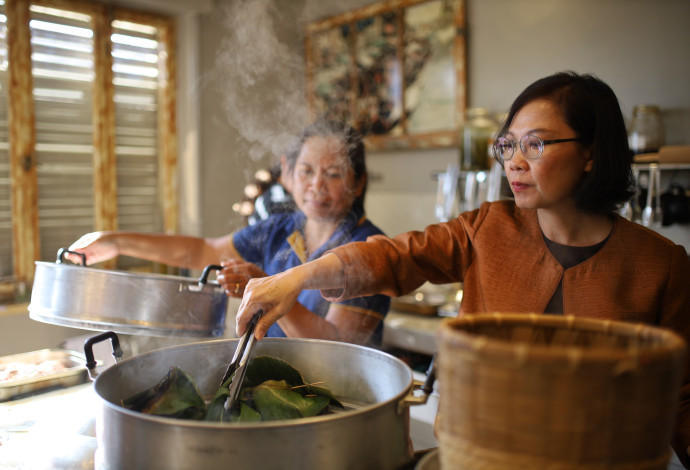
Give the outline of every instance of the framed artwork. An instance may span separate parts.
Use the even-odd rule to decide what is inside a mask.
[[[389,0],[309,24],[306,33],[307,95],[311,116],[323,115],[348,122],[362,132],[368,149],[419,148],[446,147],[459,145],[466,103],[465,0]]]

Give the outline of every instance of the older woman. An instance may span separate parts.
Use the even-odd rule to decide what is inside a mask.
[[[275,274],[318,258],[329,250],[346,242],[364,240],[371,235],[383,233],[364,216],[364,200],[367,184],[364,146],[358,134],[351,128],[331,121],[319,120],[305,129],[297,140],[297,148],[286,153],[289,183],[297,210],[287,213],[280,213],[231,234],[217,238],[200,238],[177,235],[150,234],[127,232],[100,232],[86,235],[72,245],[69,250],[84,253],[90,265],[122,254],[177,266],[200,269],[207,265],[221,263],[225,266],[218,276],[218,281],[225,286],[228,295],[240,297],[249,279]],[[304,291],[284,317],[268,331],[269,336],[303,337],[346,341],[377,346],[381,343],[382,321],[390,306],[390,298],[384,295],[372,295],[334,302],[324,300],[318,291]]]
[[[631,160],[624,122],[616,96],[609,86],[592,76],[561,72],[532,83],[516,99],[494,145],[495,157],[504,168],[515,200],[487,203],[448,222],[429,226],[422,232],[405,233],[391,239],[381,236],[337,248],[319,259],[269,278],[252,280],[247,287],[237,318],[239,333],[245,330],[248,319],[261,307],[265,312],[254,334],[260,339],[271,323],[286,313],[301,289],[320,289],[327,298],[334,300],[376,293],[398,296],[410,292],[427,280],[435,283],[464,282],[464,297],[459,314],[486,312],[539,312],[641,322],[668,327],[690,341],[690,264],[686,250],[650,230],[616,215],[615,208],[631,196]],[[688,466],[687,448],[690,443],[690,377],[685,377],[673,446],[680,459]]]

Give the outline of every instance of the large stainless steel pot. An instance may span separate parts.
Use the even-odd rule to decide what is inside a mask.
[[[216,337],[224,334],[227,296],[218,284],[206,282],[210,271],[219,270],[220,266],[211,265],[206,268],[200,279],[178,276],[132,273],[87,267],[82,254],[82,265],[63,264],[63,260],[66,250],[59,250],[56,263],[37,261],[29,311],[32,319],[48,323],[91,330],[110,330],[127,334],[142,334],[150,336],[173,336]]]
[[[280,357],[299,369],[307,381],[322,381],[345,403],[352,406],[348,411],[304,419],[243,424],[227,424],[164,418],[131,411],[120,406],[121,400],[156,384],[172,366],[178,366],[194,375],[202,395],[212,396],[237,345],[237,340],[215,340],[152,351],[117,363],[97,376],[94,387],[101,403],[96,418],[97,449],[95,461],[97,469],[239,469],[394,469],[411,460],[412,450],[409,435],[409,405],[425,403],[426,397],[413,394],[416,387],[411,369],[397,358],[380,351],[350,344],[320,340],[268,338],[258,342],[254,354]],[[87,347],[86,356],[93,358]]]

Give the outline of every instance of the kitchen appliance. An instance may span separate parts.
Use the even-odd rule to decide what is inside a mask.
[[[661,111],[659,107],[655,105],[636,105],[633,109],[633,115],[628,134],[629,146],[634,155],[657,152],[665,141],[665,131],[661,115]]]
[[[459,173],[459,166],[454,164],[449,164],[446,171],[438,174],[438,181],[435,211],[436,218],[441,222],[445,222],[456,216],[457,208],[457,188]]]
[[[115,331],[120,333],[162,336],[218,337],[224,333],[227,302],[227,296],[220,284],[208,282],[209,273],[223,268],[212,264],[206,267],[199,279],[176,276],[106,270],[87,267],[84,254],[72,252],[82,257],[82,265],[64,264],[65,255],[70,251],[60,249],[55,263],[37,261],[29,311],[31,319],[71,327],[93,330]]]
[[[488,170],[490,166],[490,159],[492,155],[491,148],[498,129],[498,125],[489,111],[483,108],[469,108],[466,113],[466,121],[463,127],[463,142],[461,166],[463,171],[475,171]]]
[[[687,196],[686,191],[680,184],[671,184],[669,188],[661,197],[662,215],[663,213],[662,225],[667,226],[676,223],[685,224],[690,222],[690,198]]]
[[[642,225],[649,227],[653,225],[658,226],[662,223],[662,210],[660,198],[661,196],[661,179],[660,170],[658,164],[649,164],[649,180],[647,190],[646,204],[642,212]]]
[[[423,396],[413,393],[421,384],[415,383],[410,368],[397,358],[378,350],[346,343],[306,339],[266,338],[256,344],[255,354],[276,356],[297,367],[307,381],[321,381],[346,405],[347,411],[303,419],[245,424],[179,420],[138,413],[121,407],[121,400],[152,386],[174,365],[193,374],[202,395],[210,397],[217,390],[218,381],[238,340],[214,340],[152,351],[117,363],[96,376],[94,385],[100,404],[96,419],[98,448],[95,460],[97,469],[145,468],[150,469],[218,469],[237,468],[374,469],[378,470],[395,469],[413,458],[409,434],[409,406],[425,403],[431,387],[425,383]],[[93,364],[93,352],[85,348],[88,366]]]

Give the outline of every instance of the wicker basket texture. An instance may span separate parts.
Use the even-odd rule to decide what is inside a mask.
[[[465,316],[445,322],[439,332],[440,419],[438,428],[441,468],[469,470],[547,469],[554,470],[665,470],[670,456],[670,441],[687,347],[681,337],[668,330],[650,326],[577,317],[527,314],[482,314]]]

